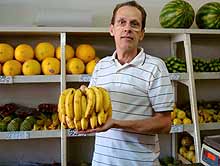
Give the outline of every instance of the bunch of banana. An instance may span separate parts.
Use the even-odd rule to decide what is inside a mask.
[[[33,126],[33,129],[31,130],[55,130],[60,128],[60,122],[58,118],[58,114],[59,113],[55,112],[50,115],[46,115],[42,113],[36,117],[36,120]]]
[[[86,130],[91,128],[95,128],[102,125],[106,122],[107,118],[112,116],[112,109],[110,96],[107,90],[101,87],[91,86],[93,87],[86,87],[77,89],[71,88],[64,90],[61,94],[59,98],[58,109],[58,113],[59,119],[62,125],[66,128],[68,128],[80,130]]]

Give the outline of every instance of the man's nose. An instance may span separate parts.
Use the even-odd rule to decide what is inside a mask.
[[[124,30],[129,31],[133,30],[132,29],[131,24],[129,22],[125,24],[127,25],[124,26]]]

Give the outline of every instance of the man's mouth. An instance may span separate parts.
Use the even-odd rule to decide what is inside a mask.
[[[133,37],[127,36],[122,36],[121,39],[126,39],[133,40]]]

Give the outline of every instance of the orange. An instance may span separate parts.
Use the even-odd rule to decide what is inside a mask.
[[[48,58],[44,59],[41,65],[42,69],[42,72],[46,75],[55,75],[60,73],[60,61],[56,58],[50,57],[46,57]]]
[[[96,65],[99,60],[99,59],[97,56],[96,58],[92,60],[86,64],[86,73],[88,74],[92,74]]]
[[[85,66],[82,60],[78,58],[73,58],[69,60],[68,59],[66,67],[67,73],[72,74],[81,74],[85,72]]]
[[[33,59],[34,55],[34,51],[32,47],[30,45],[26,44],[22,44],[18,45],[15,49],[15,59],[23,63],[24,62],[30,59]]]
[[[14,55],[14,49],[11,45],[4,43],[0,43],[0,63],[4,63],[9,60],[12,60]]]
[[[23,63],[22,67],[22,71],[24,75],[39,75],[41,72],[41,66],[39,62],[37,60],[31,59],[32,60],[28,60]]]
[[[3,70],[3,74],[6,76],[12,76],[19,75],[21,74],[21,70],[22,66],[20,62],[16,60],[10,60],[6,62],[5,62],[2,69]]]
[[[79,45],[76,49],[76,57],[80,59],[85,63],[87,63],[95,58],[95,50],[91,45],[87,44],[83,44]]]
[[[51,43],[47,42],[41,42],[43,43],[39,43],[35,48],[35,55],[38,61],[43,61],[45,58],[50,57],[54,57],[55,49],[53,45]]]
[[[74,57],[74,51],[73,47],[69,45],[65,45],[65,59],[68,60]],[[60,46],[56,48],[56,57],[59,59],[61,59],[61,47]]]

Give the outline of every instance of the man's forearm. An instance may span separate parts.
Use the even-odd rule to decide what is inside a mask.
[[[169,115],[164,116],[158,115],[151,118],[139,120],[114,120],[113,125],[114,128],[120,128],[124,129],[128,131],[147,134],[152,134],[167,133],[170,131],[171,123],[171,119]],[[168,113],[162,113],[165,114],[170,114]]]

